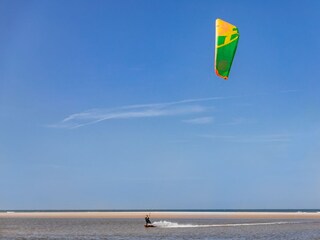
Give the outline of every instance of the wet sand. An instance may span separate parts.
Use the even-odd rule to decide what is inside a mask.
[[[0,218],[107,218],[144,218],[146,214],[151,214],[151,219],[172,219],[176,218],[193,219],[252,219],[310,219],[320,219],[320,213],[316,212],[248,212],[168,212],[119,212],[0,212]]]

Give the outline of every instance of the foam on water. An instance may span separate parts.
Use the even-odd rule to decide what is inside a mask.
[[[180,224],[175,222],[163,221],[156,221],[158,222],[154,222],[153,225],[163,228],[192,228],[211,227],[231,227],[250,226],[270,225],[290,224],[298,223],[300,222],[268,222],[260,223],[262,222],[256,223],[241,223],[217,224],[212,224],[208,225],[202,224]]]

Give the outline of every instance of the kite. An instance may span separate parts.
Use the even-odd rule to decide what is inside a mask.
[[[239,38],[239,32],[237,27],[231,24],[220,19],[216,19],[216,32],[215,55],[215,66],[214,66],[216,74],[223,79],[227,80],[230,72],[231,67],[237,47]]]

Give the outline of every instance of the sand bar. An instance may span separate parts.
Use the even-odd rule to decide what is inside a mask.
[[[172,219],[176,218],[195,219],[201,218],[206,219],[248,219],[252,218],[259,219],[320,219],[320,212],[169,212],[171,211],[165,212],[124,212],[119,212],[0,212],[0,218],[107,218],[144,218],[145,215],[151,213],[151,219]]]

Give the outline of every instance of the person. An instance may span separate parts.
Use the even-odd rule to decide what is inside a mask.
[[[152,224],[148,215],[147,214],[145,218],[146,224],[146,225],[151,224]]]

